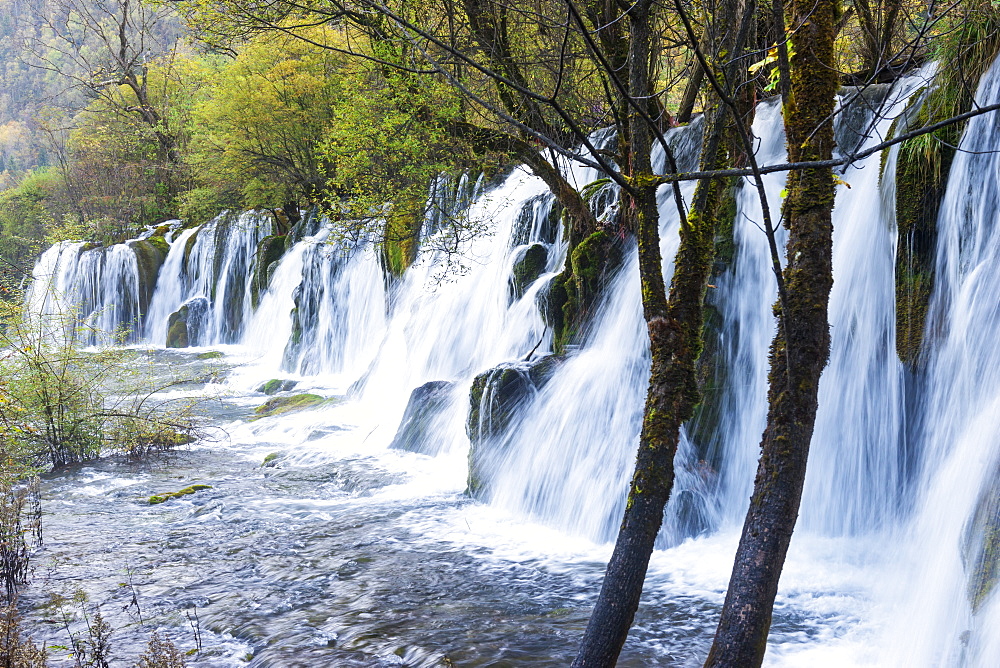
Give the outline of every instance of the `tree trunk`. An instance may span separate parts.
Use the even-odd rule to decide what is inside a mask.
[[[759,666],[763,659],[778,582],[798,512],[806,470],[807,455],[815,421],[819,380],[829,354],[828,300],[832,282],[832,214],[834,187],[830,168],[790,171],[784,214],[789,228],[788,265],[784,272],[786,302],[780,305],[778,332],[772,344],[768,419],[754,488],[717,633],[705,666],[714,668]],[[790,94],[784,111],[790,162],[830,159],[833,147],[831,115],[838,82],[833,55],[835,6],[833,0],[793,0],[785,5],[790,25],[795,27],[795,53],[791,60]]]
[[[720,180],[702,181],[697,185],[691,213],[682,227],[668,303],[662,272],[656,186],[650,185],[652,133],[648,124],[632,111],[629,172],[632,191],[623,190],[622,211],[632,219],[638,237],[643,306],[649,331],[652,367],[636,464],[623,520],[602,587],[573,667],[614,667],[637,610],[648,565],[674,479],[673,459],[676,453],[681,425],[690,418],[698,399],[695,364],[702,346],[703,300],[713,258],[716,219],[725,182]],[[629,14],[630,36],[630,93],[635,100],[646,99],[650,86],[647,68],[652,21],[648,3],[639,2]],[[712,169],[724,161],[725,112],[721,107],[710,110],[702,160],[703,169]],[[742,31],[725,44],[730,53],[742,53],[746,33]],[[735,16],[736,1],[726,5]]]

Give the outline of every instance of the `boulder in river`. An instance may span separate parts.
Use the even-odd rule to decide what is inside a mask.
[[[166,347],[171,348],[180,348],[199,345],[202,333],[205,327],[209,310],[209,302],[203,297],[197,297],[187,301],[175,312],[169,316],[168,321]]]
[[[440,451],[440,443],[433,438],[433,425],[444,416],[450,403],[455,383],[447,381],[431,381],[420,386],[412,391],[399,427],[395,436],[389,447],[434,456]]]
[[[551,378],[566,358],[555,355],[547,355],[531,361],[502,364],[479,375],[474,379],[470,393],[470,410],[466,427],[470,441],[468,491],[473,496],[482,497],[487,490],[487,477],[495,462],[505,449],[505,437],[514,426],[518,414]]]

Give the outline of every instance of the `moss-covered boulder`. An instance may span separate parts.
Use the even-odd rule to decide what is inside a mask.
[[[473,496],[483,498],[488,492],[488,479],[491,471],[505,450],[505,437],[515,425],[519,412],[551,378],[564,361],[562,356],[549,355],[530,362],[509,363],[498,366],[479,375],[474,379],[470,392],[470,409],[466,426],[470,441],[468,491]]]
[[[180,348],[199,345],[205,328],[210,306],[206,298],[198,297],[186,302],[175,312],[168,317],[166,348]]]
[[[433,438],[433,427],[445,417],[447,408],[451,403],[455,383],[446,381],[431,381],[420,386],[412,391],[399,427],[395,436],[389,447],[434,456],[440,452],[440,442]]]
[[[970,604],[974,613],[978,611],[994,591],[1000,577],[1000,468],[995,468],[993,475],[981,491],[974,513],[965,531],[962,554],[967,576],[967,593]]]
[[[302,410],[320,405],[333,402],[319,395],[308,393],[287,396],[273,397],[255,409],[255,416],[259,418],[262,417],[269,417]]]
[[[557,238],[563,210],[550,193],[544,193],[531,198],[524,202],[515,222],[512,237],[512,242],[515,246],[528,244],[534,241],[549,244],[554,244]]]
[[[548,251],[544,245],[535,243],[529,246],[521,253],[519,258],[514,263],[510,283],[510,290],[514,300],[522,297],[529,286],[533,283],[544,273],[548,258]]]
[[[566,300],[561,305],[562,319],[549,317],[555,336],[556,350],[563,350],[565,346],[582,343],[592,317],[595,313],[607,284],[621,266],[624,259],[622,243],[602,229],[585,238],[575,247],[570,255],[570,265],[554,283],[551,290],[549,312],[559,306],[559,298],[564,295]]]
[[[267,236],[259,242],[253,263],[253,275],[251,280],[250,291],[251,303],[254,309],[258,306],[262,295],[267,289],[274,268],[285,252],[286,246],[286,234]]]
[[[163,503],[169,500],[192,494],[204,490],[212,489],[212,485],[196,484],[177,491],[158,495],[153,495],[149,497],[148,501],[150,505],[155,505]]]
[[[270,396],[278,393],[292,390],[297,386],[298,381],[287,379],[279,379],[275,378],[267,381],[258,387],[257,391]]]
[[[131,248],[136,257],[138,272],[138,293],[140,314],[146,314],[155,288],[159,272],[169,251],[169,246],[163,236],[153,236],[146,239],[128,241],[127,245]]]

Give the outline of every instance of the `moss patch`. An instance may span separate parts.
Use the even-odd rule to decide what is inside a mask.
[[[149,497],[148,501],[150,505],[154,505],[166,502],[168,500],[192,494],[203,490],[212,489],[212,485],[196,484],[177,491],[158,495],[153,495]]]
[[[306,393],[282,397],[275,397],[270,399],[254,410],[257,417],[268,417],[311,408],[323,404],[337,403],[337,400],[331,399],[327,399],[318,395]]]
[[[196,359],[203,360],[220,359],[224,357],[224,353],[217,351],[209,351],[207,352],[199,353],[196,357]]]
[[[541,244],[533,244],[527,248],[515,263],[512,270],[511,287],[512,296],[516,299],[522,297],[529,286],[533,283],[545,272],[548,256],[548,250]]]

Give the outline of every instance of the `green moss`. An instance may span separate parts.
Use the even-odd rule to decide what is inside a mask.
[[[598,304],[606,283],[621,265],[623,256],[620,245],[606,231],[600,230],[585,238],[571,250],[569,268],[554,281],[552,289],[555,293],[555,302],[562,302],[561,327],[554,327],[556,351],[563,351],[567,345],[578,344]],[[560,319],[550,317],[554,322]]]
[[[209,351],[207,352],[199,353],[196,357],[196,359],[203,360],[220,359],[224,357],[224,353],[217,351]]]
[[[164,236],[166,229],[164,228],[160,228],[152,235],[145,240],[147,241],[165,256],[169,253],[170,247]]]
[[[250,286],[251,305],[255,308],[259,305],[260,297],[268,287],[272,266],[282,258],[286,248],[286,235],[271,235],[261,240],[257,247],[254,263],[253,274]]]
[[[542,244],[533,244],[525,250],[522,256],[514,265],[512,272],[512,291],[515,298],[519,298],[523,296],[527,288],[533,283],[544,273],[548,257],[548,252]]]
[[[159,495],[153,495],[149,497],[148,501],[150,505],[162,504],[168,500],[196,493],[198,491],[213,489],[211,485],[195,484],[174,492],[167,493]]]
[[[267,401],[262,405],[255,409],[255,415],[258,417],[268,417],[311,408],[323,404],[328,404],[335,403],[339,400],[331,399],[326,399],[318,395],[307,393],[283,397],[275,397]]]
[[[189,346],[187,323],[186,318],[178,311],[170,316],[168,320],[168,328],[166,340],[166,347],[171,348],[184,348]]]

